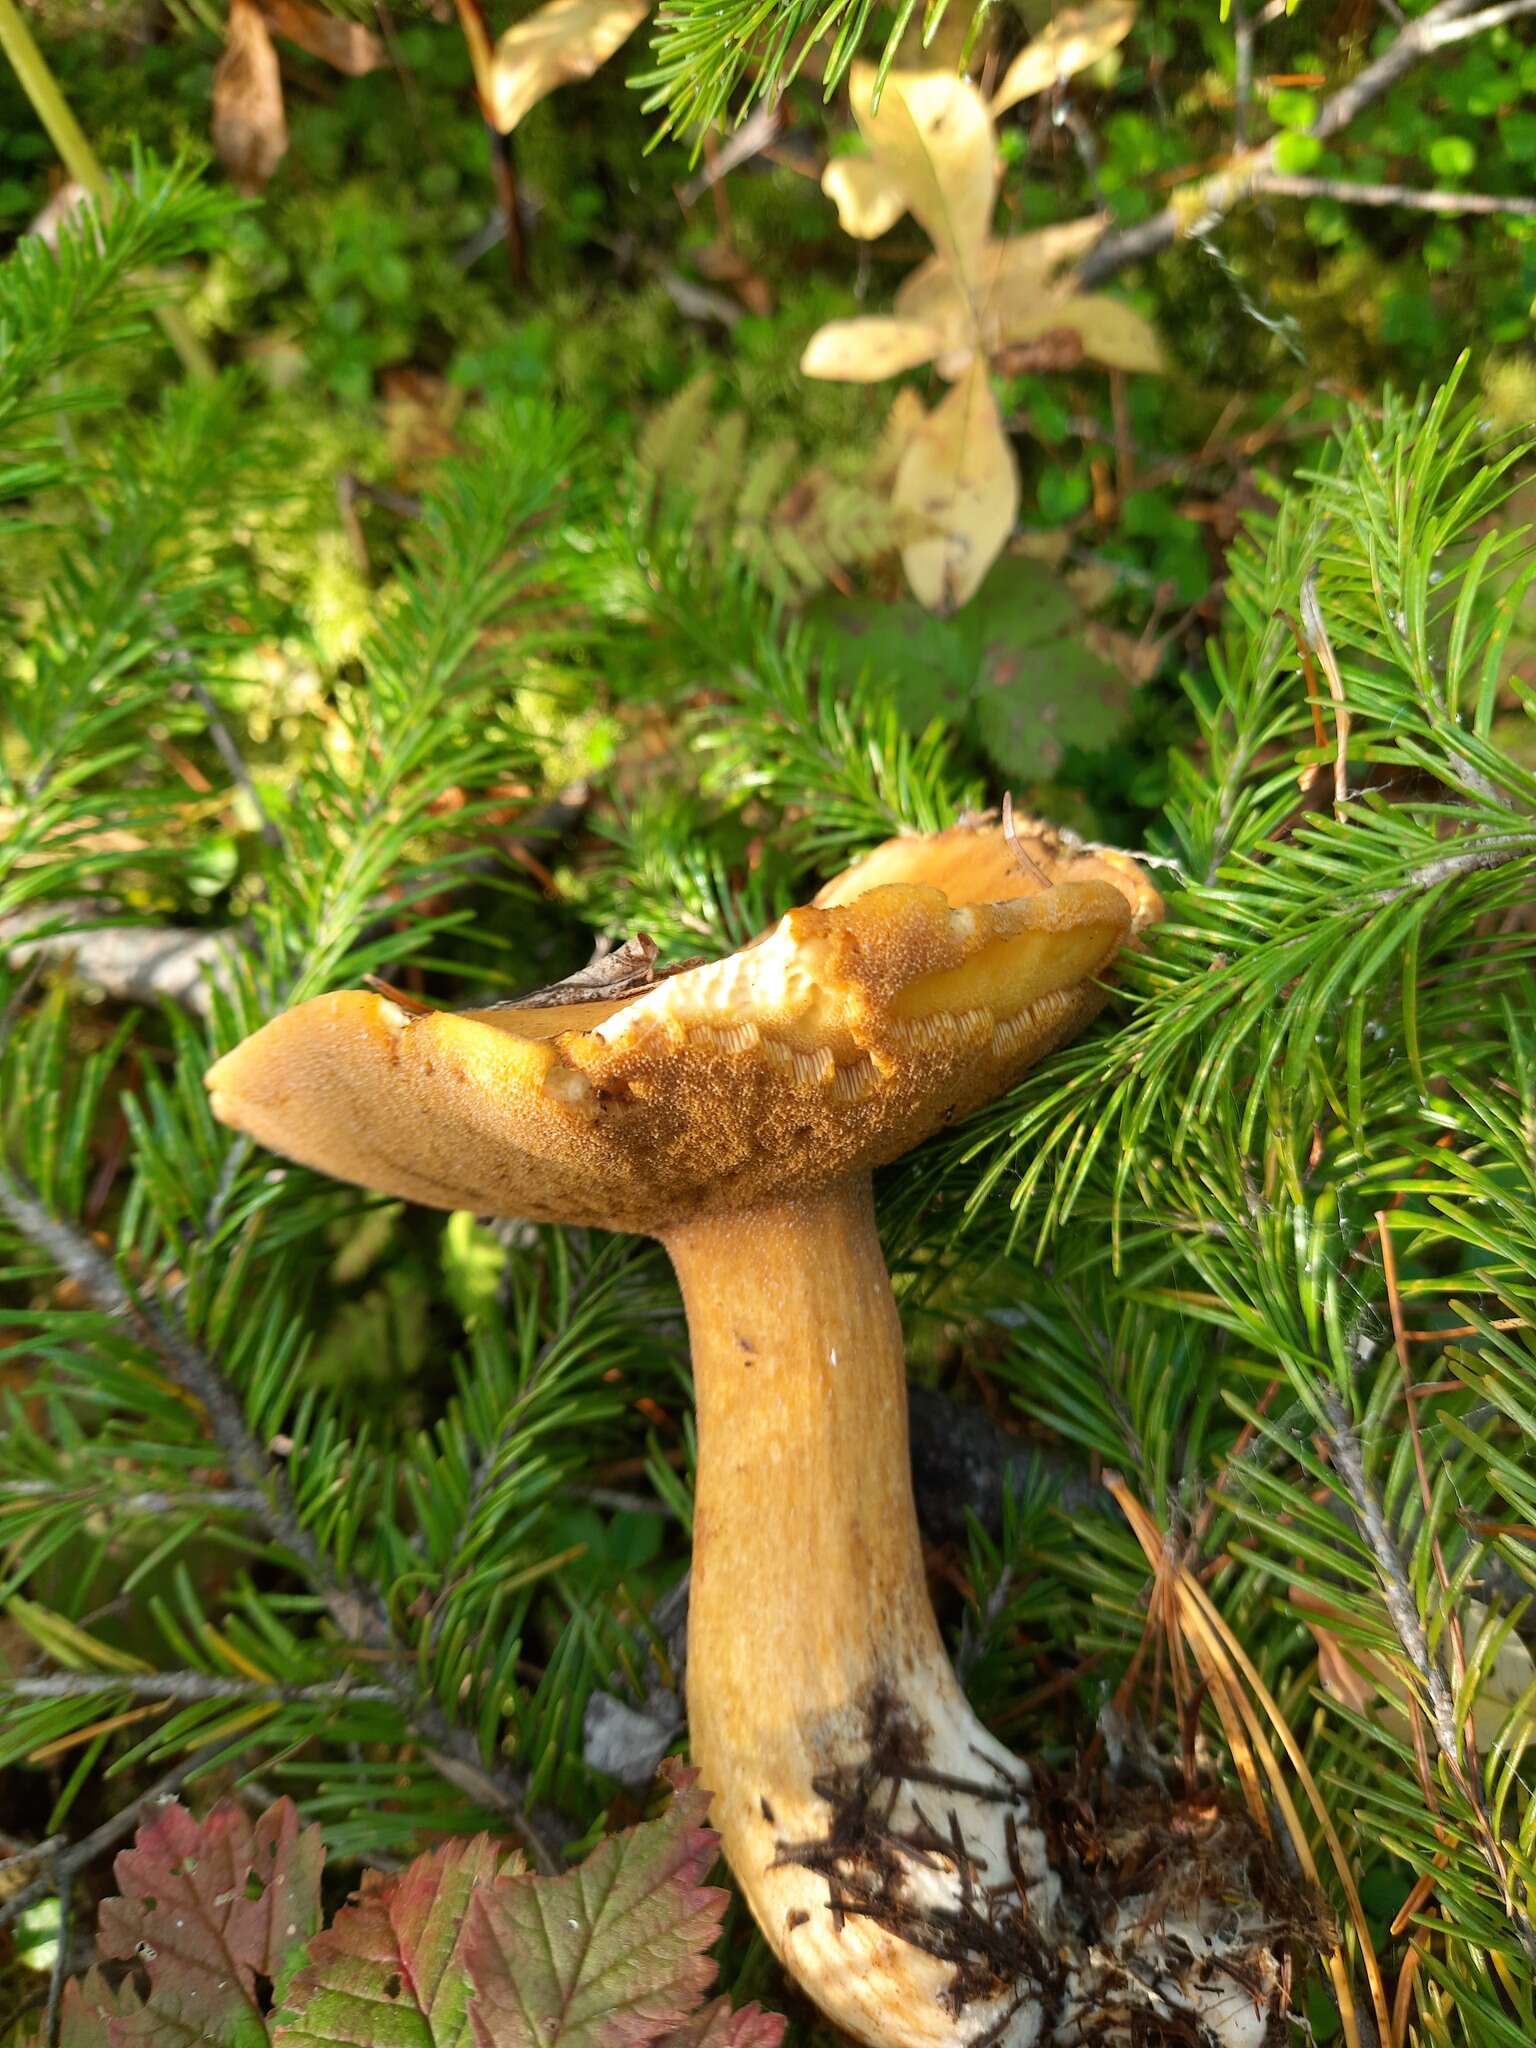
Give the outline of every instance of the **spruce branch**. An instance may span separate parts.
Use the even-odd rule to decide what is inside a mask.
[[[150,587],[143,592],[143,602],[152,615],[164,644],[160,660],[180,678],[176,690],[196,703],[203,714],[206,733],[224,763],[233,783],[241,790],[257,819],[260,835],[269,848],[280,853],[284,842],[215,698],[199,676],[197,662],[163,599]],[[116,523],[105,505],[93,496],[90,501],[90,514],[103,540],[111,543]],[[69,418],[61,413],[57,421],[58,432],[73,460],[78,461],[78,452]]]
[[[395,1703],[398,1694],[390,1686],[353,1684],[346,1676],[336,1682],[299,1686],[269,1685],[247,1680],[225,1679],[196,1671],[100,1674],[64,1673],[7,1680],[6,1690],[19,1699],[95,1698],[119,1694],[134,1698],[186,1703],[211,1699],[282,1703],[360,1700]]]
[[[1493,870],[1536,854],[1536,832],[1480,837],[1472,843],[1413,866],[1402,881],[1386,886],[1376,893],[1375,901],[1383,905],[1392,903],[1416,892],[1434,889],[1442,884],[1471,874]]]
[[[1536,1926],[1517,1896],[1504,1842],[1490,1812],[1475,1770],[1468,1766],[1454,1695],[1437,1658],[1431,1650],[1400,1549],[1388,1525],[1383,1504],[1367,1474],[1361,1446],[1348,1413],[1336,1395],[1328,1393],[1324,1401],[1329,1456],[1347,1490],[1362,1535],[1379,1572],[1382,1597],[1399,1641],[1423,1688],[1436,1743],[1453,1782],[1474,1819],[1479,1849],[1499,1888],[1505,1911],[1530,1962],[1536,1966]]]
[[[0,50],[9,60],[17,78],[71,177],[104,209],[113,196],[113,187],[62,93],[14,0],[0,0]],[[155,307],[157,319],[189,376],[208,383],[216,374],[211,357],[178,307],[163,302]]]
[[[165,1489],[136,1490],[117,1495],[106,1489],[74,1489],[60,1486],[51,1481],[0,1480],[0,1501],[33,1499],[56,1501],[67,1498],[83,1503],[97,1498],[120,1514],[154,1517],[192,1507],[203,1513],[227,1511],[260,1514],[265,1498],[257,1489],[193,1488],[179,1494]]]
[[[180,688],[200,707],[207,733],[234,783],[252,808],[261,838],[272,851],[282,852],[283,837],[268,808],[214,696],[196,673],[197,663],[161,602],[150,593],[148,598],[165,642],[163,659],[168,667],[181,676]],[[111,536],[111,520],[102,512],[98,521],[105,535]]]
[[[320,1596],[344,1638],[382,1660],[386,1687],[438,1772],[468,1796],[499,1814],[542,1871],[558,1869],[558,1857],[529,1813],[526,1783],[503,1765],[486,1766],[471,1733],[454,1725],[422,1691],[414,1673],[413,1649],[398,1636],[384,1602],[370,1589],[338,1580],[298,1518],[284,1478],[250,1432],[238,1402],[216,1360],[192,1341],[172,1311],[135,1297],[105,1254],[78,1228],[50,1212],[30,1187],[9,1169],[0,1169],[0,1205],[19,1234],[42,1251],[99,1311],[126,1325],[159,1361],[175,1384],[202,1406],[212,1436],[238,1485],[260,1502],[259,1515],[270,1536],[289,1555]]]

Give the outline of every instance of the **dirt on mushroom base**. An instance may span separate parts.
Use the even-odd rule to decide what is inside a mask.
[[[931,1766],[927,1736],[891,1688],[879,1684],[867,1700],[863,1761],[835,1767],[812,1782],[829,1813],[823,1835],[778,1843],[777,1862],[822,1876],[836,1931],[850,1919],[865,1919],[953,1968],[944,2007],[956,2021],[980,2006],[995,2015],[967,2040],[975,2048],[1015,2040],[1015,2020],[1026,2014],[1032,2042],[1162,2048],[1197,2048],[1250,2035],[1257,2048],[1280,2048],[1288,2023],[1275,2005],[1275,1958],[1311,1956],[1337,1936],[1322,1899],[1287,1871],[1275,1846],[1214,1786],[1175,1797],[1162,1783],[1126,1784],[1083,1763],[1071,1778],[1020,1765],[1015,1776],[977,1750],[978,1777],[965,1779]],[[967,1838],[961,1814],[978,1804],[999,1814],[1009,1873],[1006,1881],[986,1881],[991,1859]],[[1054,1915],[1042,1924],[1040,1882],[1028,1870],[1020,1831],[1027,1831],[1036,1863],[1043,1837],[1046,1864],[1059,1889]],[[917,1870],[948,1879],[949,1903],[912,1882]],[[1189,2015],[1203,2006],[1227,2018],[1210,2031]],[[1245,1995],[1251,2001],[1252,2029],[1229,2024]],[[1157,2012],[1159,1983],[1175,1996],[1176,2006]],[[1223,1926],[1211,1903],[1238,1900]]]

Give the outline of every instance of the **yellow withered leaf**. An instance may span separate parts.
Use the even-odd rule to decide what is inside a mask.
[[[827,323],[810,338],[800,361],[801,372],[810,377],[834,381],[874,382],[931,361],[942,345],[942,337],[934,328],[920,321],[873,316]]]
[[[897,392],[881,429],[879,440],[869,471],[871,487],[887,495],[894,488],[895,476],[902,457],[914,436],[921,431],[927,416],[923,401],[911,386],[903,386]]]
[[[1010,293],[1052,279],[1065,264],[1075,261],[1099,240],[1110,217],[1096,212],[994,243],[988,251],[992,265],[984,274],[984,279],[995,292]]]
[[[1037,305],[1047,296],[1054,272],[1092,245],[1102,231],[1104,216],[1092,215],[1025,235],[986,243],[977,256],[970,292],[961,289],[949,264],[942,256],[933,256],[908,276],[895,294],[894,311],[899,318],[926,322],[941,332],[944,354],[972,341],[977,335],[989,354],[1016,337],[1013,330],[1031,318]]]
[[[1135,0],[1088,0],[1088,4],[1063,10],[1040,35],[1033,39],[1010,64],[991,101],[994,116],[1023,100],[1047,90],[1099,61],[1122,41],[1135,21]]]
[[[977,260],[977,281],[969,293],[961,286],[948,259],[936,254],[908,276],[899,287],[893,301],[894,316],[905,322],[918,322],[933,329],[940,335],[944,352],[976,345],[979,314],[983,314],[990,293],[985,282],[989,250],[984,247]]]
[[[907,202],[902,190],[889,171],[872,157],[838,157],[829,162],[822,176],[821,189],[837,208],[839,223],[845,233],[856,239],[873,240],[887,232],[907,212]]]
[[[874,108],[875,66],[856,63],[850,76],[850,100],[856,120],[878,164],[903,194],[908,207],[961,279],[968,281],[987,237],[995,194],[998,154],[990,117],[980,91],[967,79],[936,72],[891,72]]]
[[[1148,320],[1126,302],[1099,294],[1055,296],[1044,292],[1027,307],[1021,306],[999,334],[999,344],[1005,346],[1021,343],[1057,329],[1068,328],[1079,336],[1086,356],[1103,365],[1128,371],[1163,372],[1168,367],[1157,332]]]
[[[362,24],[329,13],[305,0],[260,0],[270,30],[347,76],[363,76],[382,67],[389,61],[383,41]]]
[[[501,134],[511,133],[536,103],[560,86],[588,78],[612,56],[649,12],[649,0],[550,0],[548,4],[507,30],[496,42],[483,90],[492,121]]]
[[[902,549],[903,565],[915,597],[927,608],[949,610],[964,604],[973,594],[1010,535],[1018,508],[1019,484],[1017,468],[982,361],[974,361],[908,444],[898,467],[893,503],[923,521],[928,532]]]

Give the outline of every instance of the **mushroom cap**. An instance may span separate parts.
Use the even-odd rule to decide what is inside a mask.
[[[933,834],[901,836],[887,840],[824,886],[813,902],[823,908],[845,904],[874,887],[904,881],[939,887],[953,905],[1013,900],[1064,880],[1105,882],[1123,893],[1130,906],[1133,935],[1162,919],[1164,907],[1161,897],[1132,856],[1112,847],[1084,847],[1074,836],[1041,820],[1019,819],[1011,836],[989,816],[982,816]]]
[[[353,991],[319,997],[275,1018],[208,1072],[214,1114],[291,1159],[366,1187],[436,1207],[661,1234],[703,1213],[754,1207],[887,1162],[1011,1085],[1037,1058],[1075,1033],[1104,1000],[1097,977],[1132,931],[1144,882],[1077,877],[1075,856],[1058,862],[1064,879],[1000,901],[955,903],[929,882],[881,878],[882,848],[829,892],[835,900],[790,911],[771,932],[731,957],[674,974],[637,995],[562,1006],[411,1014],[385,996]],[[894,841],[911,869],[928,846],[959,891],[967,863],[989,876],[995,856],[977,840],[936,834],[930,841]],[[845,890],[863,869],[869,886]]]

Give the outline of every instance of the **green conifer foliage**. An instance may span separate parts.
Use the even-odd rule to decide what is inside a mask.
[[[94,354],[144,332],[144,279],[221,229],[198,185],[145,164],[99,228],[89,215],[4,271],[0,428],[7,499],[47,575],[12,601],[27,633],[8,663],[0,740],[0,928],[13,963],[0,996],[0,1776],[6,1829],[81,1839],[154,1784],[292,1796],[337,1857],[407,1859],[440,1835],[492,1829],[553,1872],[602,1834],[619,1795],[583,1755],[583,1712],[598,1687],[635,1700],[677,1684],[676,1643],[654,1611],[687,1562],[691,1452],[685,1342],[671,1277],[648,1246],[405,1213],[274,1162],[212,1121],[200,1079],[210,1060],[280,1005],[378,973],[449,1003],[548,981],[640,925],[674,955],[724,951],[882,836],[937,827],[980,802],[937,724],[914,738],[879,674],[823,688],[816,639],[691,529],[644,532],[585,473],[574,425],[533,409],[486,413],[428,497],[377,591],[361,652],[277,743],[257,730],[255,643],[296,629],[250,535],[292,486],[285,452],[237,383],[171,396],[146,425],[82,382]],[[1500,513],[1520,469],[1451,391],[1358,416],[1324,463],[1236,546],[1226,628],[1190,689],[1200,728],[1157,842],[1170,909],[1099,1027],[989,1112],[887,1175],[881,1212],[919,1380],[983,1389],[1042,1455],[993,1532],[974,1524],[946,1615],[973,1698],[1015,1745],[1067,1772],[1082,1744],[1151,1741],[1238,1786],[1246,1765],[1157,1602],[1143,1546],[1096,1479],[1114,1469],[1251,1660],[1344,1853],[1303,1807],[1359,2012],[1396,2000],[1409,2041],[1486,2048],[1536,2033],[1536,1805],[1528,1786],[1536,1691],[1525,1616],[1536,1581],[1536,1014],[1531,905],[1536,802],[1516,635],[1536,555]],[[549,704],[648,736],[592,806],[545,779]],[[205,936],[202,978],[163,998],[142,962],[128,1009],[98,969],[101,936]],[[721,1983],[736,1999],[781,1993],[761,1946],[732,1925]],[[1371,2039],[1325,1985],[1309,2007],[1318,2039]],[[210,865],[209,821],[232,804],[242,823]],[[96,405],[90,461],[57,429]]]

